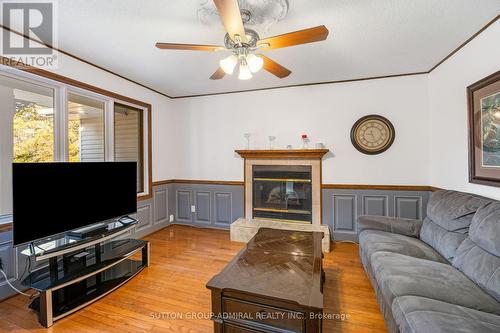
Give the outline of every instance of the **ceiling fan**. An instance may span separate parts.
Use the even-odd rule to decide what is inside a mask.
[[[224,39],[224,46],[212,45],[185,44],[156,42],[156,47],[162,49],[181,50],[204,51],[210,52],[227,50],[233,53],[219,62],[220,67],[209,79],[216,80],[221,79],[227,74],[232,74],[236,66],[239,65],[238,79],[242,80],[247,80],[252,78],[252,73],[256,73],[262,68],[281,79],[286,77],[291,74],[290,70],[284,67],[267,57],[261,54],[253,54],[258,50],[270,50],[325,40],[329,32],[327,28],[323,25],[263,39],[261,39],[256,31],[244,27],[244,21],[248,22],[251,13],[245,10],[240,10],[237,0],[214,0],[215,5],[224,26],[227,32]]]

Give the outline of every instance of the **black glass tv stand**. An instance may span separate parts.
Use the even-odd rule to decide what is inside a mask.
[[[33,301],[30,307],[39,313],[39,322],[46,327],[50,327],[56,321],[86,306],[113,291],[128,281],[149,265],[150,251],[149,241],[134,239],[116,239],[116,237],[130,231],[138,221],[123,226],[116,226],[103,235],[82,239],[77,239],[68,235],[61,235],[43,244],[34,245],[31,251],[22,251],[27,255],[33,255],[36,261],[48,259],[49,265],[32,272],[23,280],[22,284],[39,292],[39,297]]]

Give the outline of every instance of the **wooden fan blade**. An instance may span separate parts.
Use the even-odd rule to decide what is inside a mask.
[[[214,71],[214,74],[209,78],[212,80],[217,80],[221,79],[225,76],[225,72],[219,67],[215,73]]]
[[[209,52],[221,50],[225,49],[225,48],[221,46],[211,45],[204,45],[190,44],[168,43],[162,43],[158,42],[157,44],[156,42],[156,47],[160,49],[182,50],[201,51],[209,51]]]
[[[259,41],[257,44],[262,45],[261,49],[266,50],[281,48],[314,42],[321,41],[326,39],[329,33],[328,29],[323,25],[315,27],[276,36],[267,38]],[[267,44],[269,46],[264,46]]]
[[[217,9],[223,24],[227,32],[233,41],[235,41],[235,35],[240,36],[242,43],[247,41],[242,19],[239,6],[237,0],[214,0],[215,5]]]
[[[282,66],[276,62],[267,57],[263,55],[259,54],[260,55],[256,55],[260,57],[264,60],[263,68],[267,71],[271,73],[281,79],[286,77],[290,75],[291,71],[288,69]]]

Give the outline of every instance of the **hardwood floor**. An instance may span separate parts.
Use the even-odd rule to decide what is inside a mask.
[[[212,322],[208,319],[210,310],[210,293],[205,287],[206,282],[223,268],[228,261],[242,248],[243,244],[229,242],[229,231],[203,229],[174,225],[146,237],[151,243],[151,266],[121,288],[89,306],[57,322],[49,329],[42,328],[38,323],[35,313],[28,309],[29,300],[23,296],[15,296],[0,303],[0,332],[6,332],[136,332],[176,332],[181,333],[212,332]],[[326,275],[325,294],[325,313],[349,315],[346,320],[324,320],[324,332],[348,332],[365,333],[386,332],[373,290],[360,263],[357,245],[337,242],[333,247],[333,252],[325,254],[324,265]]]

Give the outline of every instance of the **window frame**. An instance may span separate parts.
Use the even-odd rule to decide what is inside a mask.
[[[119,104],[132,107],[139,110],[142,110],[141,115],[142,116],[141,123],[142,127],[141,130],[142,152],[141,161],[142,165],[143,187],[144,191],[140,193],[144,196],[148,193],[152,194],[152,182],[145,181],[152,178],[150,166],[151,164],[150,155],[151,157],[150,144],[148,142],[151,137],[150,132],[151,131],[150,127],[151,115],[148,108],[124,101],[115,99],[112,105],[113,109],[110,111],[113,122],[109,125],[113,127],[113,161],[115,156],[114,151],[115,146],[114,139],[114,128],[115,124],[114,119],[115,112],[114,108],[115,104]]]
[[[67,88],[66,94],[67,98],[66,103],[66,109],[69,104],[69,94],[71,94],[96,100],[104,104],[104,112],[103,116],[104,126],[104,161],[113,161],[114,159],[109,159],[109,151],[113,148],[112,144],[114,140],[113,134],[114,130],[110,125],[108,121],[109,117],[108,113],[112,112],[112,106],[108,98],[105,96],[91,92],[72,86]],[[68,136],[69,127],[68,129],[69,121],[69,113],[67,108],[65,114],[68,118],[65,123],[66,125],[64,129],[65,133],[64,137],[66,138],[65,146],[69,144]],[[69,161],[69,147],[65,147],[65,161]],[[109,139],[113,141],[110,144]],[[107,133],[111,130],[111,134]]]
[[[61,119],[61,112],[57,111],[61,109],[61,94],[60,87],[52,82],[47,82],[34,79],[30,76],[17,75],[8,71],[3,71],[0,66],[0,75],[7,77],[14,80],[19,80],[31,84],[41,86],[47,88],[52,89],[54,93],[53,96],[53,101],[54,117],[53,121],[54,141],[53,161],[56,162],[62,161],[61,156],[59,153],[61,149],[60,145],[61,143],[59,139],[62,137],[61,126],[63,123],[63,119]]]
[[[105,125],[105,161],[114,161],[114,104],[117,103],[143,110],[142,119],[143,182],[144,191],[137,194],[137,201],[146,200],[152,198],[152,132],[152,108],[150,104],[91,85],[44,70],[27,66],[16,68],[5,65],[0,65],[0,74],[11,78],[46,87],[54,90],[54,162],[65,162],[69,160],[68,139],[68,95],[71,93],[99,100],[105,103],[104,121]]]

